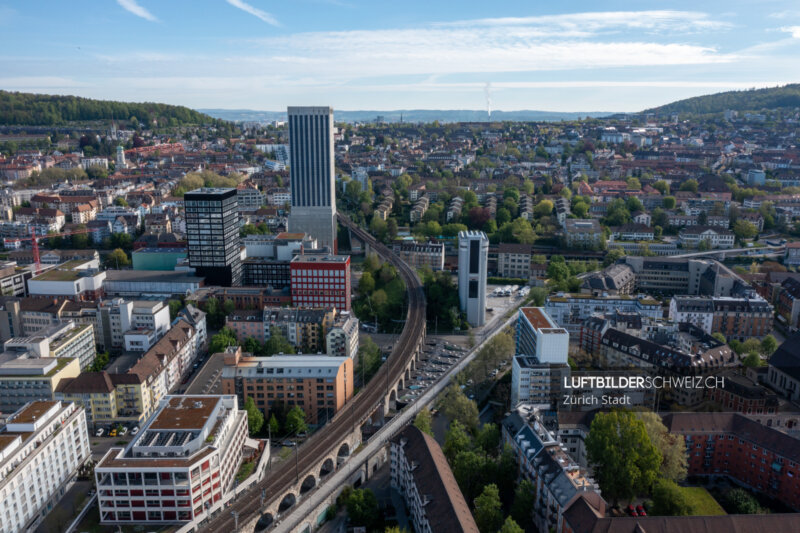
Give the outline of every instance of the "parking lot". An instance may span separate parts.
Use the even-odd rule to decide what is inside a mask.
[[[425,345],[419,366],[411,375],[411,379],[405,384],[405,388],[399,391],[398,401],[402,403],[409,403],[421,394],[462,358],[466,355],[467,349],[442,340],[428,340]]]

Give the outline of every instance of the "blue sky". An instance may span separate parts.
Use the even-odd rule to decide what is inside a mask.
[[[70,2],[48,0],[0,2],[0,85],[1,89],[136,101],[155,101],[204,108],[282,110],[288,105],[330,105],[340,109],[486,109],[488,97],[494,110],[534,109],[560,111],[634,111],[690,96],[728,90],[800,82],[800,2],[770,0],[705,2],[538,0],[473,1],[295,0],[77,0]]]

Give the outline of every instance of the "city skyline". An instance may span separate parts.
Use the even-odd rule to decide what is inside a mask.
[[[603,4],[603,12],[587,2],[574,2],[568,9],[512,1],[490,9],[482,2],[462,2],[454,12],[451,5],[414,2],[391,5],[335,0],[305,0],[287,5],[272,5],[256,0],[156,3],[151,0],[119,0],[79,11],[51,1],[35,7],[0,4],[0,41],[7,53],[1,59],[1,89],[133,101],[156,101],[199,108],[281,110],[290,105],[312,105],[323,102],[341,110],[376,109],[469,109],[573,111],[635,111],[687,97],[733,89],[773,86],[799,80],[800,67],[794,59],[800,47],[800,11],[788,1],[777,1],[753,6],[743,2],[671,3],[668,10],[659,5],[617,1]]]

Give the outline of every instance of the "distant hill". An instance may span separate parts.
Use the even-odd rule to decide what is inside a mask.
[[[403,110],[381,111],[377,110],[353,111],[335,110],[335,120],[346,122],[374,122],[378,116],[382,116],[385,122],[432,122],[437,120],[441,122],[489,122],[487,112],[483,110]],[[548,121],[575,120],[579,118],[609,116],[610,112],[554,112],[530,110],[518,111],[492,111],[491,121]],[[255,122],[286,121],[286,111],[263,111],[244,109],[199,109],[199,111],[213,117],[231,121],[250,121]]]
[[[720,113],[726,110],[751,111],[800,107],[800,84],[790,84],[779,87],[724,92],[681,100],[644,111],[646,113],[666,114],[677,113],[688,113],[703,114]]]
[[[132,103],[90,99],[71,96],[44,95],[38,94],[0,91],[0,125],[11,125],[54,126],[77,122],[104,120],[112,120],[127,121],[133,117],[144,125],[150,125],[151,119],[157,119],[158,126],[176,126],[180,125],[212,123],[216,121],[211,117],[186,107],[155,103]]]

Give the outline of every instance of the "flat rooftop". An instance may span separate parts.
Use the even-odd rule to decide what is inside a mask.
[[[542,309],[537,307],[522,307],[521,311],[534,328],[537,329],[556,328],[558,327]]]
[[[34,401],[15,414],[15,415],[6,422],[10,423],[21,424],[32,423],[39,419],[51,409],[61,402],[55,401]]]
[[[190,396],[170,397],[169,404],[162,409],[147,429],[152,430],[201,430],[206,424],[213,413],[220,399],[220,397]]]
[[[294,263],[328,263],[332,262],[339,263],[344,263],[350,260],[350,255],[317,254],[301,254],[295,255],[291,262]]]

